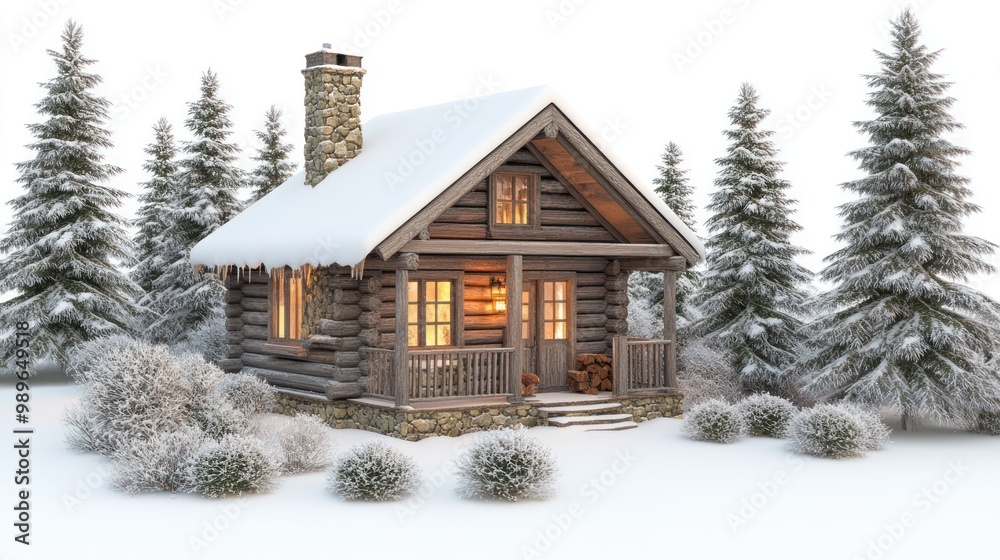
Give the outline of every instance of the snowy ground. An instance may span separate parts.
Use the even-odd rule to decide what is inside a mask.
[[[215,501],[193,495],[124,495],[103,484],[103,457],[72,452],[63,444],[62,410],[77,398],[77,387],[50,385],[32,388],[34,434],[31,455],[31,546],[13,543],[14,468],[17,459],[10,443],[5,446],[3,489],[6,535],[0,559],[120,559],[351,558],[363,553],[365,558],[651,558],[884,559],[997,558],[996,529],[1000,520],[1000,439],[928,427],[910,435],[893,432],[894,446],[864,458],[840,461],[804,457],[786,452],[783,441],[750,438],[731,445],[692,442],[679,435],[680,420],[659,419],[641,425],[638,429],[614,433],[582,433],[560,428],[535,428],[530,431],[555,449],[563,472],[558,496],[550,501],[517,503],[473,502],[457,498],[448,463],[473,436],[431,439],[415,443],[384,439],[414,456],[431,482],[420,497],[396,503],[345,503],[325,491],[323,473],[285,477],[273,493]],[[383,436],[342,429],[336,432],[338,448]],[[0,388],[0,400],[13,414],[14,398],[9,385]]]

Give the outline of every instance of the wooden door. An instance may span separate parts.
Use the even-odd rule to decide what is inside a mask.
[[[523,350],[523,359],[522,363],[524,371],[537,373],[536,359],[537,341],[536,343],[537,323],[537,316],[535,308],[536,291],[536,282],[530,281],[524,283],[522,294],[522,328]]]
[[[536,368],[541,381],[539,388],[543,390],[560,390],[567,388],[566,379],[573,346],[573,315],[574,311],[572,289],[572,282],[567,279],[541,279],[537,281],[534,307],[536,332],[535,340]]]

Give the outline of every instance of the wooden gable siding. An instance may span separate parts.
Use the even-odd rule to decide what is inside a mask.
[[[590,257],[562,258],[524,257],[524,276],[530,278],[534,272],[575,278],[574,305],[576,353],[609,353],[612,335],[627,332],[627,273],[621,271],[617,264],[602,258]],[[460,257],[444,257],[425,255],[420,258],[420,268],[410,273],[412,278],[420,278],[420,272],[461,271],[463,280],[463,324],[455,327],[460,329],[464,347],[499,347],[503,345],[507,315],[494,312],[490,288],[490,277],[505,274],[505,262],[504,258]],[[382,303],[378,328],[380,348],[391,349],[395,347],[395,274],[386,270],[381,277],[382,288],[378,298]]]
[[[506,229],[502,231],[491,231],[489,225],[489,177],[483,180],[428,226],[429,239],[462,239],[466,240],[507,239],[549,241],[572,239],[576,241],[603,242],[614,242],[622,240],[603,226],[597,217],[593,214],[576,198],[526,149],[522,148],[505,161],[498,170],[537,174],[540,180],[540,228]]]

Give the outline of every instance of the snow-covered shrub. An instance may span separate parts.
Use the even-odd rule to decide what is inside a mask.
[[[735,406],[719,399],[710,399],[696,405],[684,415],[684,421],[681,427],[681,432],[692,439],[722,443],[731,443],[736,441],[746,434],[747,427],[742,414]]]
[[[278,474],[280,461],[269,446],[257,438],[244,435],[226,436],[221,441],[209,440],[205,441],[188,461],[185,472],[189,490],[214,498],[228,495],[267,491],[273,487]]]
[[[870,447],[872,440],[870,429],[865,420],[856,411],[846,407],[830,404],[820,404],[811,408],[800,411],[789,424],[787,434],[790,439],[790,447],[795,451],[822,457],[843,458],[861,455]]]
[[[784,436],[788,424],[798,411],[797,407],[786,399],[765,393],[760,393],[746,397],[736,405],[746,424],[748,434],[753,436],[774,437],[779,438]]]
[[[188,420],[203,433],[206,437],[221,441],[224,437],[246,433],[248,429],[248,417],[227,401],[217,394],[213,394],[215,398],[210,398],[200,406],[191,411]]]
[[[74,376],[85,388],[80,403],[80,409],[69,413],[71,431],[70,442],[83,443],[101,453],[111,454],[124,442],[149,439],[155,434],[174,431],[184,424],[184,414],[187,407],[187,395],[184,377],[165,347],[125,337],[111,337],[82,345]],[[91,420],[83,421],[83,416],[90,416]]]
[[[505,428],[480,434],[458,460],[459,494],[467,498],[493,498],[512,501],[547,498],[554,494],[558,470],[553,452],[525,430]]]
[[[285,473],[311,472],[327,469],[330,465],[332,458],[332,442],[331,429],[322,419],[315,415],[301,414],[294,417],[283,417],[269,434],[281,451],[281,470]]]
[[[327,489],[347,500],[385,501],[398,499],[415,491],[420,485],[421,471],[412,458],[380,441],[372,441],[355,446],[341,455],[328,473]]]
[[[118,489],[131,493],[150,491],[166,491],[175,492],[186,487],[186,466],[203,442],[203,434],[195,427],[184,427],[177,431],[158,434],[149,439],[129,442],[116,451],[114,455],[109,477],[111,484]]]
[[[226,337],[225,318],[220,314],[213,314],[186,335],[182,340],[171,347],[171,353],[178,356],[186,354],[197,354],[210,364],[217,364],[226,357]]]
[[[835,405],[856,416],[863,424],[866,430],[864,446],[864,450],[879,450],[885,448],[890,442],[891,429],[883,422],[881,416],[875,408],[852,402],[840,402]]]
[[[239,410],[248,415],[267,413],[271,412],[275,405],[275,389],[265,381],[254,375],[246,373],[225,374],[218,389],[223,396]]]
[[[88,396],[84,395],[79,402],[66,409],[63,419],[67,427],[66,442],[71,447],[84,452],[109,453],[115,448],[110,439],[110,433],[103,429],[97,417],[89,412]]]
[[[677,367],[678,384],[684,395],[684,406],[686,412],[701,402],[711,399],[718,399],[734,402],[741,397],[741,388],[736,375],[723,353],[707,344],[704,339],[697,338],[689,339],[678,348]]]
[[[970,426],[971,430],[977,433],[985,434],[995,436],[1000,435],[1000,414],[987,411],[980,411]]]

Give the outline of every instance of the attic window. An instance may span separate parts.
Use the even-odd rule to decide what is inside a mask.
[[[270,337],[272,342],[289,342],[301,339],[301,332],[303,301],[303,274],[286,267],[270,269]]]
[[[491,182],[491,206],[490,210],[491,226],[533,227],[537,226],[538,218],[535,207],[538,196],[536,191],[538,182],[536,175],[529,173],[498,172],[493,174]]]

